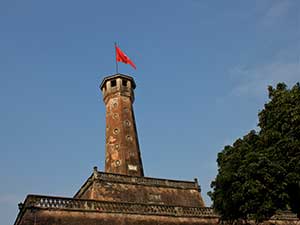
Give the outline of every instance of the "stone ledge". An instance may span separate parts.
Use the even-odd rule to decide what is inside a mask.
[[[139,185],[153,186],[166,187],[172,188],[189,189],[198,189],[199,187],[197,182],[189,181],[182,181],[163,179],[147,177],[141,177],[129,176],[118,174],[106,173],[97,171],[95,178],[98,180],[105,181],[109,182],[124,183]]]
[[[275,215],[272,216],[270,220],[298,220],[297,215],[295,214],[290,211],[277,211]]]

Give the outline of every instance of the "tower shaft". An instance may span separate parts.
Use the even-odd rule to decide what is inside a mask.
[[[132,77],[120,74],[115,75],[104,78],[100,87],[102,91],[106,109],[106,149],[105,172],[112,173],[136,176],[144,176],[142,163],[139,146],[135,120],[133,107],[135,82]]]

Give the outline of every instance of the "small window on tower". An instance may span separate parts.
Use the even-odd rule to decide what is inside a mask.
[[[120,166],[121,162],[118,160],[115,161],[115,166],[118,167]]]
[[[117,128],[116,127],[113,131],[114,134],[118,134],[119,133],[119,129]]]
[[[111,83],[111,87],[115,87],[117,85],[116,80],[112,80]]]
[[[122,80],[122,85],[126,87],[127,85],[127,81],[126,80]]]

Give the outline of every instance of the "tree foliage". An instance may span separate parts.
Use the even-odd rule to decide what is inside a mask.
[[[236,140],[232,146],[226,146],[218,155],[218,173],[216,178],[211,185],[214,190],[208,193],[213,201],[213,206],[217,212],[221,215],[221,219],[231,223],[239,221],[255,220],[257,223],[269,219],[278,210],[284,210],[288,209],[298,214],[300,219],[300,86],[298,82],[291,90],[283,83],[279,83],[276,88],[269,86],[269,97],[270,101],[265,105],[263,110],[258,114],[260,131],[251,131],[241,139]]]

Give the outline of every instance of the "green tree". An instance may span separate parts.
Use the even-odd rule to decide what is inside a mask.
[[[288,205],[292,211],[298,214],[300,218],[300,86],[298,82],[290,91],[284,83],[279,83],[276,89],[269,87],[269,95],[270,101],[266,104],[264,109],[259,114],[259,125],[261,129],[260,133],[263,143],[263,148],[271,159],[278,164],[285,168],[286,171],[285,178],[281,181],[287,186],[285,191],[288,195]]]
[[[290,209],[299,215],[300,209],[300,99],[300,87],[298,82],[290,91],[284,83],[279,83],[276,88],[269,87],[269,96],[270,100],[259,114],[259,132],[251,131],[241,139],[239,139],[231,146],[226,146],[218,155],[218,173],[216,178],[211,185],[213,191],[208,193],[213,201],[213,206],[217,212],[221,215],[221,219],[233,224],[240,221],[246,223],[249,219],[254,220],[258,223],[268,219],[279,209]]]

